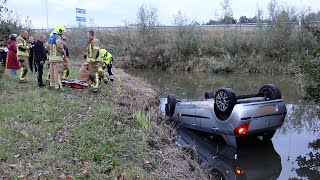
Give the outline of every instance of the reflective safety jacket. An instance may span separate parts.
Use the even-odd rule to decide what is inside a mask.
[[[30,49],[28,45],[27,44],[26,40],[20,36],[19,35],[16,39],[17,54],[18,58],[22,58],[29,57],[29,49]]]
[[[87,62],[95,62],[100,61],[99,54],[99,40],[96,38],[95,38],[90,42],[89,43],[87,50]]]
[[[48,43],[49,49],[49,61],[63,61],[64,57],[64,50],[62,41],[61,37],[57,34],[52,34],[54,35],[50,36]]]
[[[102,57],[103,60],[106,65],[110,64],[110,63],[112,59],[112,54],[111,53],[107,51],[107,55],[104,57]]]

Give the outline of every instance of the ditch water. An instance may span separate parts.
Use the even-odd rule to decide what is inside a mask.
[[[301,83],[297,79],[290,76],[250,74],[251,75],[220,75],[205,73],[166,72],[129,70],[128,72],[149,82],[160,90],[165,98],[167,94],[172,93],[176,95],[178,99],[204,99],[204,93],[209,90],[214,91],[219,88],[225,86],[231,87],[235,91],[237,95],[251,94],[256,93],[263,84],[272,83],[278,86],[280,89],[287,108],[287,114],[284,125],[280,130],[279,128],[271,141],[263,144],[255,144],[249,147],[233,148],[214,138],[209,134],[202,133],[184,129],[178,129],[180,136],[177,143],[182,146],[192,143],[195,143],[198,152],[205,162],[205,166],[211,170],[210,171],[224,179],[320,179],[320,106],[316,105],[312,105],[304,101],[302,95]]]

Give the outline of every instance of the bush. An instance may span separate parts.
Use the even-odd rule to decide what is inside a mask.
[[[305,63],[304,63],[302,67],[303,71],[303,75],[304,73],[308,79],[310,79],[311,82],[310,83],[306,88],[306,94],[305,99],[316,103],[320,103],[320,60],[319,58]]]

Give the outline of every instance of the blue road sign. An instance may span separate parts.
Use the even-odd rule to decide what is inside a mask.
[[[76,21],[81,22],[86,22],[86,18],[84,17],[76,16]]]
[[[86,14],[86,10],[85,9],[77,8],[76,9],[76,13],[82,14]]]

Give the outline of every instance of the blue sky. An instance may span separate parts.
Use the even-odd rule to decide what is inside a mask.
[[[159,22],[166,25],[171,25],[173,21],[173,16],[180,10],[191,20],[195,20],[201,23],[206,22],[210,19],[218,18],[221,14],[221,7],[220,3],[222,0],[168,0],[84,0],[48,0],[49,23],[49,27],[52,27],[59,23],[66,25],[72,26],[76,24],[75,18],[76,14],[75,8],[83,8],[87,10],[86,19],[93,19],[94,25],[99,26],[116,26],[123,25],[125,21],[133,23],[136,21],[136,14],[138,9],[142,4],[146,4],[147,6],[157,8],[158,12]],[[38,28],[46,28],[46,0],[8,0],[7,7],[17,13],[20,18],[24,20],[28,16],[31,18],[33,27]],[[242,15],[246,15],[247,17],[251,17],[255,15],[257,11],[257,5],[263,9],[265,18],[268,14],[267,7],[269,0],[230,0],[232,10],[235,18],[237,19]],[[295,6],[298,11],[302,10],[307,11],[309,8],[313,11],[320,11],[320,0],[287,0],[280,3],[291,6]]]

